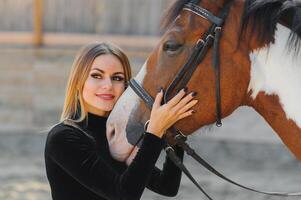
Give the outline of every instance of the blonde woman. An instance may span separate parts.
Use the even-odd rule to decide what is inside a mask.
[[[193,99],[195,93],[186,94],[187,89],[182,90],[170,101],[166,104],[161,106],[163,91],[158,92],[151,114],[149,123],[142,145],[132,163],[128,166],[124,163],[116,161],[111,157],[106,136],[106,120],[118,99],[124,91],[131,76],[130,64],[127,57],[120,48],[108,43],[94,43],[82,48],[75,60],[68,81],[64,106],[61,117],[61,122],[53,127],[48,134],[45,150],[45,159],[47,176],[50,184],[53,200],[107,200],[124,199],[135,200],[140,199],[145,187],[162,195],[173,196],[177,195],[181,177],[181,172],[167,157],[162,170],[158,169],[155,165],[164,143],[162,137],[166,129],[180,119],[192,115],[191,107],[198,102]],[[172,109],[180,110],[178,115],[171,115],[168,111]],[[183,150],[176,149],[177,155],[183,159]],[[78,126],[70,126],[66,121],[71,121]]]

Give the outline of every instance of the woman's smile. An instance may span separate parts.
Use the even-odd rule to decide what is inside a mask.
[[[114,100],[115,96],[111,94],[96,94],[96,96],[103,100],[108,101]]]

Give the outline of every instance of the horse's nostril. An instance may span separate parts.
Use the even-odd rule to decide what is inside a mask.
[[[108,132],[107,139],[110,140],[114,137],[115,133],[115,128],[110,128],[112,129],[108,129]]]
[[[115,134],[115,129],[114,128],[112,132],[111,133],[112,138]]]

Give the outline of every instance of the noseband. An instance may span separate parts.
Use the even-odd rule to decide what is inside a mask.
[[[211,22],[212,24],[205,34],[197,40],[191,55],[183,67],[182,67],[168,87],[164,94],[164,103],[166,103],[172,98],[171,94],[175,91],[178,91],[187,85],[197,67],[203,60],[212,45],[213,45],[213,56],[212,64],[215,71],[215,83],[216,105],[216,124],[219,128],[222,125],[221,120],[221,106],[220,83],[220,73],[219,50],[219,43],[223,26],[232,5],[234,1],[228,1],[221,11],[218,17],[214,15],[209,11],[191,2],[186,4],[183,9],[203,18]],[[266,192],[253,189],[240,184],[226,177],[215,169],[207,162],[197,154],[195,152],[186,142],[186,136],[179,130],[173,126],[168,130],[173,136],[177,145],[181,147],[184,151],[208,170],[226,181],[237,186],[251,191],[263,194],[279,196],[301,196],[301,193]],[[204,190],[193,177],[185,166],[177,156],[171,146],[166,143],[165,150],[170,159],[174,162],[203,193],[208,199],[213,200]],[[149,109],[151,109],[154,101],[152,97],[148,93],[135,79],[131,79],[128,84],[136,94],[145,102]],[[137,140],[140,141],[143,135]]]

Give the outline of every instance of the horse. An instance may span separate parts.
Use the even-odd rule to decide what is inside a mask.
[[[174,2],[167,11],[162,23],[163,35],[135,78],[138,83],[154,98],[161,87],[166,91],[176,75],[189,59],[196,45],[200,42],[200,38],[207,33],[213,23],[201,15],[196,14],[193,9],[188,9],[187,5],[194,4],[209,11],[213,16],[217,16],[225,6],[231,1],[231,5],[223,23],[221,35],[219,42],[219,77],[212,65],[214,49],[210,48],[189,79],[187,85],[189,91],[196,91],[199,102],[194,108],[197,112],[189,117],[178,121],[175,125],[186,137],[202,127],[213,124],[220,118],[225,118],[241,106],[248,106],[254,108],[267,122],[279,136],[283,142],[297,159],[301,161],[301,55],[300,51],[301,31],[301,7],[300,2],[292,0],[198,0],[179,0]],[[150,115],[150,109],[136,94],[132,88],[128,87],[116,104],[107,121],[107,136],[112,156],[119,161],[125,161],[128,165],[132,161],[139,148],[140,141],[136,146],[137,141],[144,132],[144,126]],[[218,111],[216,92],[220,90],[220,114]],[[166,137],[169,143],[174,144],[173,138],[169,137],[167,132]],[[171,92],[173,96],[180,88],[176,88]],[[219,87],[216,91],[217,77]]]

